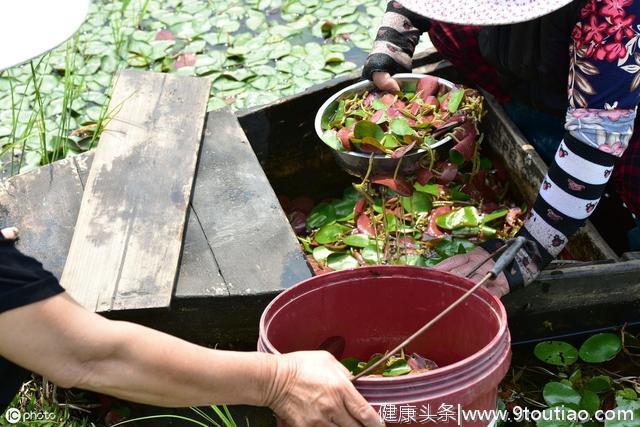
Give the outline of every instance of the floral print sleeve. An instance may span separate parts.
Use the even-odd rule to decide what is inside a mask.
[[[570,62],[568,85],[569,108],[566,114],[565,134],[542,185],[531,215],[519,233],[535,243],[526,250],[521,251],[508,278],[511,287],[532,282],[541,269],[560,253],[570,236],[582,226],[598,204],[615,165],[626,149],[632,136],[637,107],[640,97],[640,0],[588,0],[582,10],[573,32],[569,50]]]

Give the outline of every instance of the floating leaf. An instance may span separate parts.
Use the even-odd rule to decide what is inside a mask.
[[[579,350],[579,355],[582,360],[589,363],[601,363],[612,359],[620,352],[622,347],[620,338],[616,335],[611,333],[599,333],[588,338],[582,345]]]
[[[604,425],[606,427],[640,427],[640,400],[630,400],[617,397],[616,401],[617,405],[613,410],[613,413],[609,414],[607,420]],[[609,418],[613,418],[613,420],[609,420]]]
[[[347,253],[332,253],[327,259],[327,264],[329,268],[336,271],[355,268],[359,267],[359,263],[354,257]]]
[[[369,244],[369,236],[365,234],[355,234],[345,237],[343,240],[344,243],[350,246],[364,248],[368,246]]]
[[[596,393],[602,393],[609,390],[612,385],[612,381],[610,377],[605,375],[599,375],[591,378],[585,383],[584,388],[588,390],[592,391]]]
[[[570,344],[562,341],[546,341],[540,343],[535,346],[534,351],[535,356],[540,360],[546,363],[558,366],[568,366],[574,363],[578,360],[578,350]]]
[[[562,405],[576,409],[579,407],[582,396],[574,389],[569,385],[559,382],[552,381],[547,383],[544,387],[543,392],[543,397],[546,403],[550,406],[558,406]]]
[[[592,391],[588,390],[583,390],[581,393],[581,398],[579,407],[583,410],[586,410],[589,414],[594,415],[596,411],[600,408],[600,399],[596,393]]]

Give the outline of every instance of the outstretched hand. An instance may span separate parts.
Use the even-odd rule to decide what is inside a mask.
[[[273,387],[273,393],[268,404],[280,418],[293,427],[315,426],[322,427],[338,426],[343,427],[380,427],[384,425],[377,413],[358,392],[352,383],[350,373],[330,353],[322,351],[311,351],[309,352],[295,352],[280,356],[278,372]]]
[[[438,264],[433,268],[442,271],[446,271],[461,276],[466,276],[474,268],[490,255],[485,249],[479,247],[466,254],[457,255],[447,259]],[[484,286],[487,290],[497,297],[501,297],[505,295],[509,292],[509,286],[505,275],[502,272],[495,280],[487,282]],[[480,281],[493,267],[495,263],[493,260],[489,260],[478,269],[470,278],[474,283]]]
[[[374,85],[379,89],[384,91],[393,92],[400,92],[400,87],[397,81],[391,77],[391,75],[387,72],[378,71],[373,73],[372,78]]]

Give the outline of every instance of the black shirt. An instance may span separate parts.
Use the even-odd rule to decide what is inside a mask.
[[[19,252],[11,242],[0,240],[0,315],[4,312],[49,298],[64,291],[55,277],[43,268],[42,264],[30,257],[26,256]],[[0,414],[3,414],[5,409],[19,390],[23,382],[28,379],[29,373],[25,370],[6,360],[0,354]]]

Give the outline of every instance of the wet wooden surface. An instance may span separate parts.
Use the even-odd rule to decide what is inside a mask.
[[[169,307],[177,274],[189,204],[203,128],[210,85],[207,79],[176,76],[168,74],[123,71],[118,74],[108,110],[114,112],[103,132],[88,176],[79,213],[61,281],[67,292],[83,306],[93,311],[102,311],[164,307]]]

